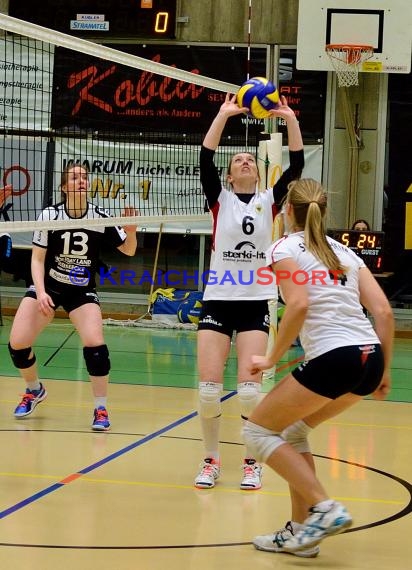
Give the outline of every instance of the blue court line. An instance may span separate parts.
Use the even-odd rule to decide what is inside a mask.
[[[156,438],[197,416],[199,412],[195,411],[156,431],[146,436],[89,466],[82,469],[75,473],[64,478],[59,482],[52,485],[39,492],[0,512],[0,520],[8,516],[53,492],[58,490],[65,486],[69,483],[107,463]],[[234,396],[237,392],[233,391],[220,398],[222,402]]]

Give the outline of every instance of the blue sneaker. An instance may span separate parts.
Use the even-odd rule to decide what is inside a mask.
[[[329,509],[323,510],[318,504],[311,508],[309,517],[304,521],[303,526],[295,535],[288,538],[283,545],[283,550],[287,552],[294,553],[313,547],[320,543],[326,537],[343,532],[344,530],[352,525],[352,518],[346,509],[341,503],[334,501]]]
[[[25,394],[22,395],[22,400],[15,409],[14,414],[15,418],[22,418],[31,414],[34,410],[37,405],[47,397],[47,393],[45,389],[40,382],[40,390],[35,390],[31,391],[27,388]]]
[[[108,431],[110,428],[110,422],[108,416],[107,410],[104,406],[100,406],[94,410],[94,414],[92,426],[92,430],[97,431]]]

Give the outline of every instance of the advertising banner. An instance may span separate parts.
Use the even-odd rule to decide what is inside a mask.
[[[204,215],[206,203],[200,182],[199,159],[199,146],[178,147],[171,145],[158,145],[119,143],[104,141],[65,139],[56,139],[55,175],[55,199],[60,200],[58,191],[61,170],[69,163],[86,165],[90,173],[90,200],[109,211],[111,215],[120,216],[125,207],[131,206],[139,210],[140,214],[147,216],[182,215]],[[305,150],[305,175],[319,179],[321,175],[322,146],[307,146]],[[217,154],[216,162],[224,185],[226,174],[226,167],[234,151],[232,147],[222,147]],[[211,225],[209,221],[200,226],[194,222],[177,228],[178,233],[183,233],[188,229],[197,230],[201,233],[210,233]],[[282,153],[283,169],[287,168],[289,160],[288,148],[283,146]],[[153,227],[144,228],[147,231],[157,231],[161,220],[154,220]]]
[[[0,104],[0,127],[5,128],[48,130],[50,125],[53,62],[54,54],[54,46],[19,36],[2,40],[1,44],[4,51],[0,63],[0,85],[1,89]]]
[[[139,129],[152,131],[154,135],[159,132],[189,133],[204,134],[225,97],[224,93],[107,61],[57,48],[55,58],[55,69],[52,126],[56,129],[74,127],[98,131],[118,130],[129,132]],[[247,48],[230,46],[156,45],[110,45],[116,49],[156,62],[238,85],[246,81],[247,57]],[[324,106],[326,89],[326,72],[297,71],[295,66],[296,50],[281,50],[278,91],[285,96],[299,119],[305,142],[313,144],[322,141],[324,124]],[[231,118],[225,130],[225,134],[245,136],[246,124],[251,134],[264,130],[264,119],[249,119],[243,115]],[[266,47],[251,49],[251,76],[266,75]],[[279,131],[285,131],[285,125],[279,123]]]
[[[44,204],[44,185],[47,143],[43,141],[9,137],[0,140],[0,162],[1,186],[12,184],[13,188],[12,194],[4,203],[0,203],[0,223],[10,221],[35,221]],[[16,232],[13,236],[13,246],[32,246],[32,232]]]

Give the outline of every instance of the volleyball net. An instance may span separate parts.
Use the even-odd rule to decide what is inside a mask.
[[[82,227],[85,221],[80,219],[55,222],[41,219],[41,211],[47,206],[61,201],[60,182],[62,170],[69,164],[86,165],[90,174],[90,201],[109,212],[111,219],[87,220],[90,225],[114,225],[136,223],[143,231],[162,226],[165,231],[209,233],[211,224],[200,183],[198,160],[201,141],[227,92],[236,93],[238,85],[203,75],[195,68],[186,70],[161,63],[160,48],[147,49],[147,58],[131,52],[138,51],[133,44],[116,49],[0,14],[0,85],[4,94],[0,99],[0,160],[1,186],[13,185],[11,196],[0,192],[0,220],[3,231],[16,232],[61,228],[63,223],[68,227]],[[250,119],[243,115],[229,120],[216,160],[223,182],[230,156],[238,150],[258,151],[259,135],[264,123],[249,125]],[[123,210],[130,207],[140,212],[138,217],[122,217]]]

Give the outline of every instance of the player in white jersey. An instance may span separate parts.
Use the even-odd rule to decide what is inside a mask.
[[[42,231],[34,231],[31,268],[33,283],[22,300],[16,313],[10,334],[9,349],[11,357],[26,383],[26,392],[14,412],[15,418],[24,418],[31,414],[37,405],[47,397],[47,392],[39,379],[35,355],[32,346],[39,334],[53,319],[58,305],[63,307],[79,334],[83,345],[83,354],[91,382],[94,398],[92,429],[96,431],[106,431],[111,427],[107,411],[107,392],[110,366],[109,351],[104,341],[102,317],[99,300],[96,292],[95,274],[98,267],[100,247],[104,242],[128,256],[133,256],[136,250],[136,226],[114,227],[87,227],[87,219],[107,218],[108,214],[88,201],[89,178],[87,169],[81,165],[69,164],[62,173],[61,186],[63,201],[44,210],[38,218],[45,221],[84,218],[86,223],[83,228]],[[135,210],[125,209],[125,215],[135,215]]]
[[[304,163],[303,144],[298,122],[293,111],[283,96],[277,109],[271,112],[272,116],[281,118],[287,123],[290,164],[273,188],[260,192],[258,188],[259,177],[255,157],[247,152],[236,153],[231,159],[227,175],[228,189],[223,187],[213,159],[228,118],[246,111],[237,105],[236,97],[227,96],[204,139],[200,154],[200,174],[202,186],[213,218],[213,239],[209,278],[205,290],[203,307],[198,328],[199,411],[204,445],[204,459],[195,480],[196,488],[213,488],[220,472],[219,435],[224,369],[230,351],[232,334],[236,332],[236,343],[238,370],[238,399],[242,418],[247,418],[259,400],[262,376],[260,372],[251,374],[246,365],[253,354],[266,354],[269,325],[268,300],[277,297],[277,289],[273,284],[265,285],[260,283],[259,272],[265,266],[265,252],[272,240],[273,220],[286,193],[288,183],[301,175]],[[252,490],[261,488],[261,467],[247,449],[242,468],[241,489]]]
[[[288,349],[292,341],[299,333],[306,360],[273,388],[251,414],[243,429],[245,441],[258,459],[266,463],[289,482],[292,507],[292,520],[274,534],[258,536],[252,541],[257,549],[294,554],[303,557],[315,557],[319,551],[318,543],[326,537],[342,531],[353,523],[351,517],[343,505],[331,499],[315,475],[315,468],[307,437],[311,429],[353,405],[369,394],[381,400],[390,390],[390,367],[394,329],[392,309],[381,288],[361,259],[344,246],[325,236],[323,223],[326,210],[326,195],[318,181],[302,179],[290,183],[285,208],[286,221],[290,231],[288,236],[277,241],[267,252],[267,261],[274,273],[286,305],[279,329],[276,344],[267,357],[256,355],[250,360],[250,371],[254,373],[273,367]],[[364,306],[374,319],[374,329],[363,311]]]

